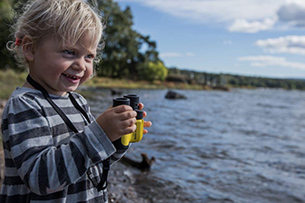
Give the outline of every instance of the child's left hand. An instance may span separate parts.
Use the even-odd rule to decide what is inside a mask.
[[[144,127],[151,127],[152,126],[152,122],[148,121],[144,121]],[[144,108],[144,104],[142,103],[137,104],[139,105],[139,109],[142,110]],[[147,114],[144,110],[143,112],[143,117],[144,119],[147,115]],[[148,132],[145,128],[143,131],[143,134],[147,134]]]

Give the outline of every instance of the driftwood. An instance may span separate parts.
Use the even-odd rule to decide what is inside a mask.
[[[152,164],[156,161],[155,157],[152,157],[150,160],[147,155],[148,154],[142,153],[141,152],[142,160],[141,162],[135,161],[129,158],[128,159],[125,155],[121,160],[121,162],[126,165],[129,165],[140,170],[144,172],[145,171],[149,171],[151,167]]]

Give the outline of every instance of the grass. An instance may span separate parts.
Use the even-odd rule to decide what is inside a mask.
[[[85,83],[84,84],[84,85],[93,87],[108,88],[117,88],[138,89],[188,89],[201,89],[202,91],[203,87],[200,85],[192,85],[184,83],[177,83],[169,82],[155,81],[149,82],[151,81],[135,81],[128,79],[117,79],[102,77],[95,77]]]
[[[16,72],[12,70],[8,69],[10,70],[1,70],[0,73],[0,98],[3,99],[8,99],[10,95],[14,90],[18,86],[22,86],[24,82],[27,75],[27,73],[25,72]]]
[[[85,86],[101,88],[113,88],[120,89],[118,88],[131,89],[192,89],[201,90],[205,89],[202,85],[194,85],[183,83],[166,82],[156,81],[151,82],[147,81],[135,81],[127,79],[115,79],[103,77],[94,77],[83,84]],[[22,86],[26,78],[27,74],[26,72],[17,72],[13,70],[9,69],[10,70],[0,70],[0,99],[8,99],[10,95],[17,86]]]

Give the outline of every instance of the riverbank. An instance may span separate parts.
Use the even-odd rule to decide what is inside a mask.
[[[181,82],[159,81],[135,81],[128,79],[118,79],[102,77],[95,77],[83,84],[83,86],[86,86],[100,88],[107,88],[128,89],[179,89],[200,90],[211,90],[219,88],[219,86],[214,87],[206,85],[194,84],[190,84],[185,82]]]
[[[86,89],[84,87],[100,88],[117,89],[181,89],[204,90],[224,90],[228,92],[229,88],[217,86],[214,87],[210,86],[206,86],[197,84],[192,84],[181,82],[157,81],[136,81],[128,79],[116,79],[104,77],[98,77],[96,76],[84,83],[79,89]],[[26,72],[17,72],[13,70],[9,69],[10,70],[0,70],[0,99],[7,99],[15,88],[18,86],[22,86],[26,78],[27,74]]]

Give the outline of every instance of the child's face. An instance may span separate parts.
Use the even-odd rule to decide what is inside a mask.
[[[92,75],[93,71],[93,66],[94,58],[96,55],[97,44],[90,47],[90,39],[84,37],[79,40],[75,45],[71,45],[67,44],[65,47],[61,47],[59,41],[51,37],[44,40],[34,49],[33,54],[33,60],[28,61],[29,64],[30,74],[33,79],[41,85],[51,94],[59,95],[63,95],[70,91],[74,91],[77,87],[88,79]]]

